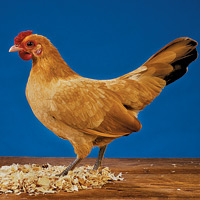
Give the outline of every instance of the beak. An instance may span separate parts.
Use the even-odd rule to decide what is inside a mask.
[[[23,50],[23,48],[21,48],[15,45],[13,45],[9,50],[9,52],[14,52]]]

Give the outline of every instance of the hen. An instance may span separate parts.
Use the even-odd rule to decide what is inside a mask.
[[[98,158],[93,169],[97,169],[101,164],[107,145],[115,139],[136,132],[140,130],[142,126],[137,118],[138,113],[142,110],[158,96],[163,88],[181,77],[187,72],[188,65],[197,58],[197,49],[196,51],[197,42],[187,37],[178,38],[167,45],[159,51],[140,67],[133,71],[120,77],[109,80],[95,80],[82,77],[71,69],[62,58],[57,50],[47,38],[43,36],[35,34],[31,31],[26,31],[18,34],[14,40],[15,45],[10,48],[10,52],[18,51],[20,57],[24,60],[28,60],[32,59],[32,67],[26,88],[26,96],[32,110],[35,115],[41,122],[45,126],[57,135],[62,138],[70,141],[74,148],[77,158],[59,175],[66,175],[69,170],[73,170],[78,163],[90,153],[92,147],[97,146],[100,148]]]

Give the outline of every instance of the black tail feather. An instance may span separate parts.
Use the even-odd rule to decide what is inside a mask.
[[[169,75],[165,76],[164,80],[166,81],[166,85],[168,85],[172,83],[183,76],[188,70],[188,68],[187,68],[189,64],[197,58],[198,54],[196,48],[194,49],[187,55],[183,58],[179,60],[178,60],[175,62],[170,64],[172,65],[174,69]],[[193,45],[195,46],[198,44],[196,43]],[[192,41],[190,42],[194,42],[196,41]]]

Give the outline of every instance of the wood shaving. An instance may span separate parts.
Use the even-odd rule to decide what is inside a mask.
[[[19,196],[22,193],[27,193],[31,195],[43,194],[52,193],[56,193],[60,191],[70,192],[77,191],[85,189],[100,188],[107,183],[111,181],[119,181],[123,180],[121,172],[116,176],[112,173],[108,167],[102,168],[98,170],[92,170],[94,166],[83,166],[75,168],[73,171],[69,171],[68,176],[59,177],[55,175],[62,172],[67,166],[54,166],[47,164],[41,166],[34,164],[27,164],[23,165],[17,164],[13,164],[10,166],[2,166],[0,169],[0,194],[6,193],[6,194],[10,193],[14,193]]]

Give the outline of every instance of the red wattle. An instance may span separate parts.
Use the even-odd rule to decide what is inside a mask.
[[[28,53],[22,50],[23,51],[19,51],[19,54],[20,58],[21,58],[26,61],[33,59],[32,58],[32,54],[30,53]]]

